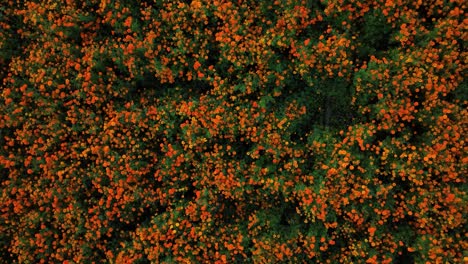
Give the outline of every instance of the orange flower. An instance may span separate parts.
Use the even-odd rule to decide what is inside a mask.
[[[127,18],[124,23],[124,26],[129,27],[131,26],[132,21],[132,17],[131,16],[127,17]]]
[[[196,61],[193,66],[194,69],[197,70],[199,69],[201,65],[200,62]]]
[[[447,200],[445,201],[449,203],[453,201],[454,201],[455,197],[456,196],[452,193],[451,193],[449,194],[448,194],[445,200]]]

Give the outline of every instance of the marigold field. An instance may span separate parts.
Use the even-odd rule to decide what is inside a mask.
[[[468,84],[467,80],[468,2],[461,0],[162,0],[2,0],[0,6],[0,263],[417,263],[462,263],[468,261]]]

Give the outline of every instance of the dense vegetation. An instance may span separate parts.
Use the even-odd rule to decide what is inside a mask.
[[[175,0],[132,1],[114,0],[4,0],[0,6],[0,261],[7,263],[282,263],[461,263],[468,253],[467,222],[468,127],[467,30],[466,2],[461,0],[371,0],[289,0],[285,1]]]

